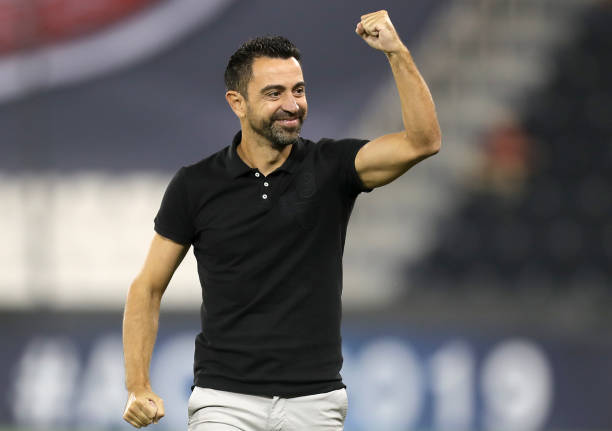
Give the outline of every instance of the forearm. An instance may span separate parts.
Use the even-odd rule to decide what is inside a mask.
[[[126,303],[123,324],[123,342],[126,377],[126,386],[129,391],[146,388],[150,390],[149,367],[157,334],[161,297],[161,293],[157,293],[154,289],[150,289],[143,281],[136,279],[130,288]]]
[[[404,47],[399,51],[385,53],[390,64],[400,98],[403,122],[407,140],[413,145],[434,151],[439,150],[441,135],[434,104],[433,99],[427,85],[418,70],[408,49]]]

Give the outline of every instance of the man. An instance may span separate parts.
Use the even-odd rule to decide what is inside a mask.
[[[124,318],[124,344],[128,400],[123,418],[137,428],[157,422],[165,414],[162,400],[151,389],[148,372],[156,334],[161,296],[188,249],[193,244],[203,290],[202,331],[196,339],[194,389],[189,401],[189,429],[193,431],[230,430],[342,430],[347,410],[346,390],[339,373],[342,363],[340,331],[342,276],[341,262],[348,219],[357,195],[393,181],[416,163],[439,151],[441,137],[432,98],[408,51],[399,38],[385,10],[362,16],[355,31],[369,46],[384,52],[391,66],[400,96],[405,131],[367,140],[322,140],[316,144],[298,136],[308,110],[298,49],[282,37],[257,38],[244,44],[231,58],[225,73],[227,101],[242,126],[232,145],[194,165],[180,169],[169,185],[155,221],[155,234],[144,267],[129,289]]]

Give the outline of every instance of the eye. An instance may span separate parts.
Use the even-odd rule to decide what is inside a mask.
[[[299,87],[294,90],[294,93],[298,95],[302,95],[305,94],[305,88],[303,87]]]

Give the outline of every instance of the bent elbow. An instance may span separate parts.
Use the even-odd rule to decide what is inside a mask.
[[[436,154],[440,151],[442,139],[440,134],[438,134],[436,138],[431,141],[429,147],[429,154],[427,155],[431,156]]]
[[[406,133],[404,137],[405,141],[411,146],[416,153],[414,153],[420,160],[436,154],[440,151],[442,138],[439,128],[436,129],[425,133],[424,132],[417,134],[410,134]]]
[[[423,150],[423,156],[428,157],[432,156],[436,154],[440,151],[441,147],[441,135],[439,131],[438,131],[430,136],[429,135],[422,146]]]

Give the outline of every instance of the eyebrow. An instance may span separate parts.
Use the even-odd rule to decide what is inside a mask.
[[[273,84],[265,87],[260,90],[260,93],[264,93],[268,91],[273,89],[282,91],[286,89],[286,87],[282,85],[277,84]],[[293,90],[299,87],[305,87],[305,83],[304,81],[300,81],[293,86]]]

